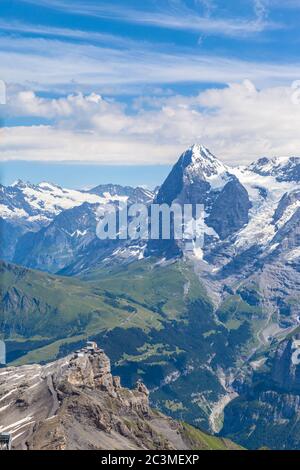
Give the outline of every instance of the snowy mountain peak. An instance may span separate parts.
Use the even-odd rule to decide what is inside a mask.
[[[28,182],[26,182],[20,179],[15,180],[12,184],[8,186],[10,188],[19,189],[21,190],[27,187],[31,188],[31,187],[35,186],[27,181]]]
[[[253,163],[249,166],[249,170],[254,172],[262,176],[271,176],[275,177],[277,181],[289,181],[300,182],[300,157],[275,157],[271,158],[263,157]]]
[[[23,184],[23,181],[20,179],[15,180],[11,185],[8,186],[11,187],[16,187]]]
[[[197,174],[205,179],[226,173],[229,169],[215,157],[205,146],[198,144],[194,144],[183,154],[181,158],[183,167],[186,168],[186,172],[190,173]]]
[[[17,190],[19,189],[21,191],[27,188],[33,189],[35,190],[39,190],[43,191],[44,190],[49,191],[60,190],[61,192],[62,188],[59,185],[45,181],[36,184],[21,180],[22,179],[17,179],[17,180],[12,183],[12,184],[7,187],[10,188],[14,188],[12,189]]]
[[[213,155],[208,148],[200,144],[194,144],[185,152],[181,156],[178,163],[182,167],[185,179],[192,183],[196,181],[204,181],[210,184],[211,188],[220,189],[233,177],[230,173],[230,169]]]
[[[166,203],[169,204],[176,200],[183,202],[187,199],[190,200],[191,198],[195,201],[201,201],[203,202],[210,189],[217,192],[221,191],[227,183],[236,177],[230,172],[228,167],[222,163],[204,146],[200,144],[194,144],[181,155],[157,193],[155,201],[160,204]]]

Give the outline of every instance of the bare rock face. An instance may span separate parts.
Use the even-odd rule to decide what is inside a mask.
[[[278,348],[275,356],[272,371],[272,378],[275,383],[283,390],[287,392],[294,392],[298,394],[300,393],[300,352],[295,348],[297,340],[300,346],[300,336],[298,335],[293,339],[287,340],[281,343]]]
[[[110,361],[103,351],[100,350],[96,352],[98,353],[90,354],[77,353],[74,357],[72,357],[69,363],[69,367],[65,375],[63,375],[62,380],[67,380],[68,383],[75,386],[87,386],[92,388],[99,387],[112,393],[113,393],[113,379],[111,373]]]
[[[265,372],[258,369],[253,375],[249,383],[244,383],[238,398],[229,404],[225,411],[224,426],[222,432],[229,437],[240,442],[243,446],[247,441],[247,447],[253,449],[265,446],[274,450],[296,450],[300,448],[300,335],[297,334],[281,342],[274,352],[270,356],[264,365]]]
[[[235,178],[226,184],[216,199],[212,207],[212,210],[207,220],[208,225],[212,227],[217,232],[221,239],[224,239],[236,232],[249,222],[249,211],[251,207],[251,203],[247,191],[239,181]]]
[[[111,373],[110,360],[103,351],[96,347],[92,350],[84,349],[55,362],[44,366],[38,365],[5,368],[0,370],[0,432],[9,432],[12,437],[13,449],[47,449],[51,450],[82,449],[183,449],[191,448],[191,444],[185,435],[183,426],[151,409],[148,400],[149,393],[143,382],[138,382],[135,390],[122,388],[119,377],[113,377]]]

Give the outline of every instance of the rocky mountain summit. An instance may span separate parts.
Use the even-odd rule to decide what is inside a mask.
[[[182,423],[177,422],[151,409],[148,398],[149,392],[142,382],[138,382],[135,389],[131,390],[121,387],[120,378],[111,374],[110,361],[103,350],[99,349],[95,343],[88,342],[88,346],[58,361],[45,365],[32,365],[4,368],[0,370],[0,433],[9,433],[12,439],[12,448],[33,450],[98,449],[189,449],[239,448],[227,440],[215,438]]]

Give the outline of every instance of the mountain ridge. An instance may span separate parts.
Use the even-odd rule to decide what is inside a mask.
[[[204,204],[206,213],[206,231],[212,235],[206,238],[207,246],[201,254],[205,259],[205,250],[208,251],[209,257],[214,245],[222,245],[222,240],[231,240],[238,253],[256,244],[265,247],[270,246],[278,225],[284,221],[284,217],[293,216],[292,211],[297,209],[300,200],[289,201],[289,196],[298,189],[296,184],[300,163],[298,158],[283,159],[284,164],[280,169],[281,173],[288,166],[289,177],[277,179],[272,168],[278,168],[272,164],[273,159],[261,159],[247,167],[230,167],[224,165],[203,146],[196,144],[183,153],[156,194],[140,188],[121,187],[117,185],[101,185],[83,193],[87,200],[82,204],[98,204],[102,205],[127,200],[129,204],[137,202],[149,204],[153,201],[158,204],[178,202],[182,204]],[[35,245],[35,235],[37,228],[29,234],[34,248],[32,253],[33,265],[27,258],[28,249],[27,236],[22,240],[23,234],[28,232],[28,227],[22,223],[22,217],[17,220],[18,230],[16,235],[15,223],[11,226],[12,220],[1,209],[0,216],[4,217],[6,230],[3,229],[2,239],[8,244],[5,233],[12,233],[11,237],[14,241],[10,242],[5,260],[55,272],[51,265],[45,264],[44,268],[40,262],[35,267],[34,260],[39,258]],[[81,250],[81,239],[72,256],[75,262],[80,250],[87,270],[89,257],[93,258],[92,254],[100,250],[99,262],[119,251],[112,243],[111,251],[103,250],[95,235],[96,216],[90,222],[90,227],[84,245],[87,249]],[[137,249],[130,249],[130,243],[121,243],[120,247],[132,257],[134,250],[140,258],[148,252],[153,254],[152,248],[145,251],[144,243]],[[68,267],[64,260],[53,260],[53,266],[58,266],[56,271],[68,272]],[[57,218],[58,238],[63,233],[59,225],[59,213],[47,222],[54,225]],[[69,246],[75,243],[67,232],[63,242]],[[279,207],[281,207],[281,217],[274,223],[273,215],[279,216]],[[74,232],[83,234],[82,228],[79,223]],[[73,211],[75,216],[78,205],[65,210]],[[69,273],[77,274],[73,267]],[[18,255],[11,254],[17,248]],[[41,252],[46,251],[46,247],[41,247]],[[90,253],[88,243],[92,242]],[[5,192],[2,186],[2,199]],[[69,265],[74,264],[71,258]],[[55,236],[52,242],[56,244]],[[269,173],[265,170],[269,167]]]
[[[32,450],[57,450],[104,449],[137,450],[142,449],[185,450],[189,449],[214,450],[240,450],[241,448],[228,440],[211,436],[182,422],[177,422],[150,408],[148,390],[141,381],[137,382],[135,389],[131,390],[122,387],[118,376],[112,376],[109,358],[95,343],[89,342],[86,347],[62,359],[44,366],[36,365],[1,369],[0,376],[1,423],[0,432],[7,432],[11,435],[13,449]]]

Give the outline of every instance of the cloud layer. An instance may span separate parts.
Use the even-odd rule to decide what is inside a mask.
[[[229,58],[201,53],[192,53],[188,51],[173,51],[170,46],[170,52],[163,51],[150,44],[135,43],[135,47],[129,42],[125,48],[122,39],[119,47],[109,47],[97,44],[76,44],[55,39],[25,38],[8,38],[2,37],[0,45],[1,78],[8,83],[14,84],[35,89],[61,93],[68,90],[102,89],[110,93],[120,93],[127,87],[157,85],[201,83],[217,83],[221,84],[243,80],[247,78],[255,82],[257,86],[266,86],[278,83],[288,84],[300,77],[300,62],[277,64],[259,61],[250,61],[234,58]]]
[[[262,155],[276,155],[283,156],[300,154],[300,137],[299,133],[300,111],[300,84],[296,82],[294,87],[273,87],[257,90],[251,81],[247,80],[240,84],[233,84],[222,89],[208,89],[194,96],[175,95],[168,97],[152,97],[136,99],[133,106],[127,106],[117,101],[107,100],[95,93],[87,95],[79,94],[53,99],[39,97],[32,91],[22,91],[10,98],[7,107],[8,116],[13,117],[14,115],[47,119],[47,125],[10,127],[3,130],[4,138],[0,142],[0,151],[4,159],[16,159],[66,161],[92,161],[100,163],[133,164],[152,164],[172,163],[183,149],[195,142],[200,142],[206,145],[223,160],[233,164],[246,163]]]

